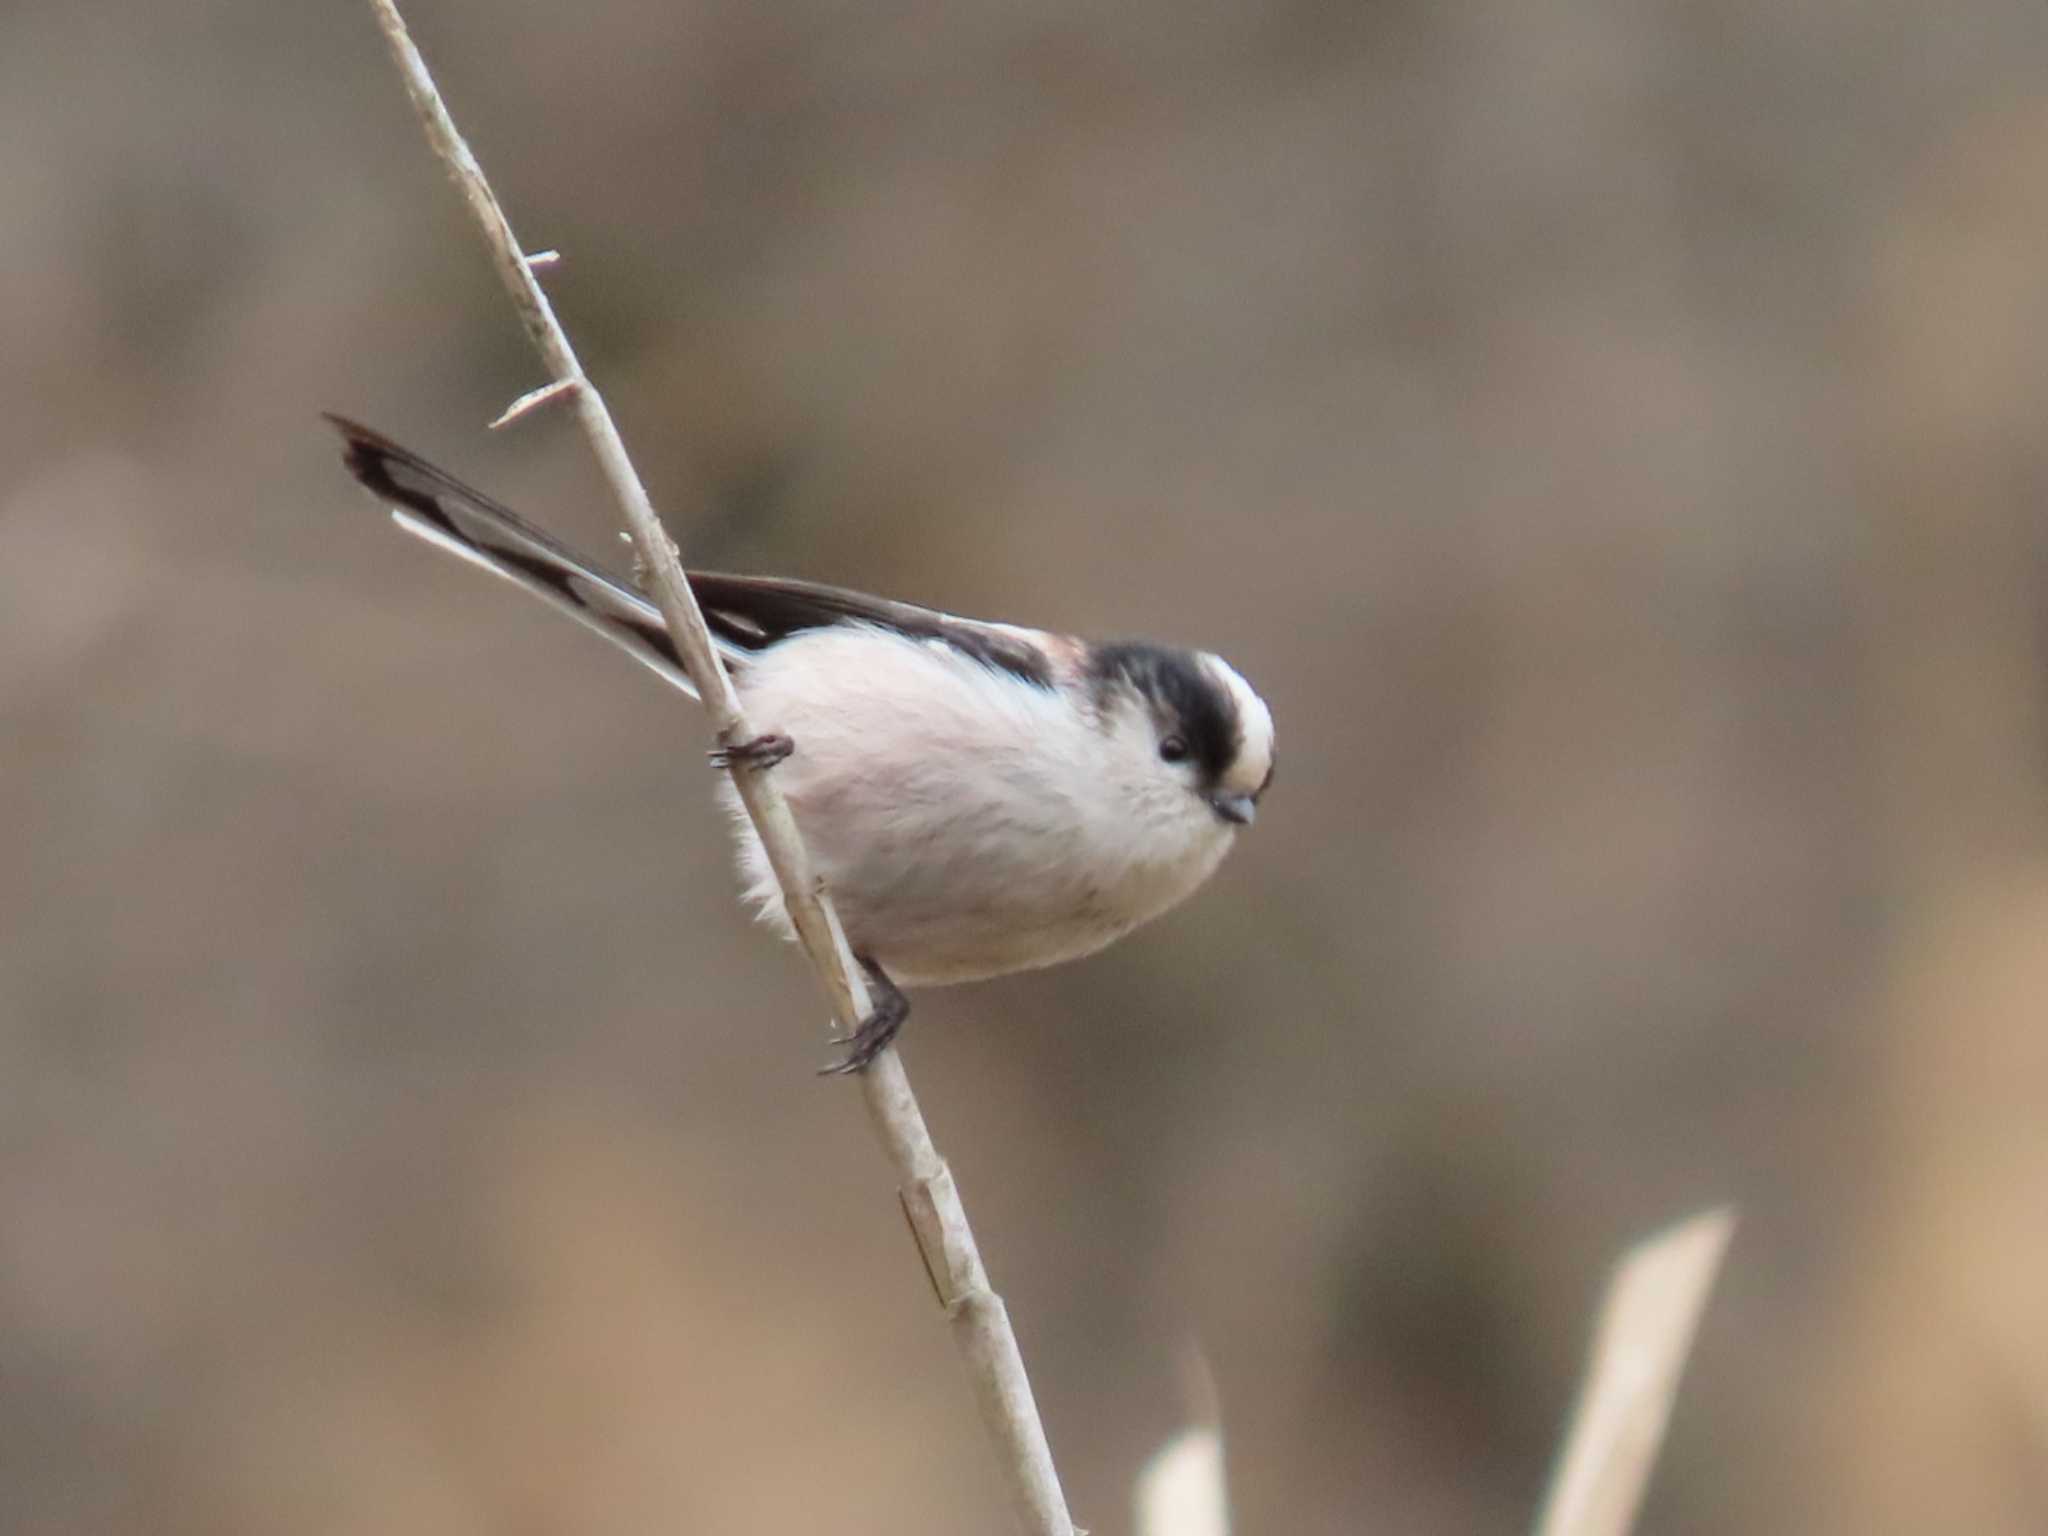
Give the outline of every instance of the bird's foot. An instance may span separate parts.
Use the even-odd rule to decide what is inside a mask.
[[[772,731],[735,744],[723,744],[707,754],[713,769],[728,770],[737,767],[759,772],[771,768],[788,758],[795,751],[795,744],[789,735]]]
[[[820,1069],[820,1075],[852,1075],[865,1071],[879,1053],[891,1043],[900,1030],[909,1013],[909,1000],[877,964],[863,956],[860,961],[872,987],[872,1008],[850,1037],[838,1037],[834,1043],[848,1046],[845,1057]]]

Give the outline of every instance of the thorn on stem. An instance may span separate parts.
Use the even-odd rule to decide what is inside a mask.
[[[500,429],[540,406],[573,392],[581,386],[577,378],[562,378],[528,392],[517,399],[489,424],[490,431]]]

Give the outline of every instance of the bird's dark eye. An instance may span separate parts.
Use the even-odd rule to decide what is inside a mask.
[[[1161,760],[1170,763],[1177,763],[1187,759],[1190,750],[1187,742],[1181,735],[1168,735],[1160,742],[1158,750]]]

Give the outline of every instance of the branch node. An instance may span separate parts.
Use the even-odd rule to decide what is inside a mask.
[[[910,1203],[908,1192],[898,1188],[899,1206],[931,1289],[934,1301],[943,1310],[950,1310],[943,1292],[939,1275],[926,1251],[924,1240]]]
[[[621,537],[628,543],[634,545],[630,568],[631,573],[636,583],[646,586],[656,581],[652,566],[630,534],[622,532]],[[663,529],[661,536],[667,546],[670,558],[680,566],[681,552],[674,540]],[[722,742],[727,733],[734,729],[736,723],[730,722],[719,730],[719,737]]]

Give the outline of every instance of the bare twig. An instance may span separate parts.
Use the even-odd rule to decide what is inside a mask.
[[[967,1368],[1023,1527],[1034,1536],[1072,1536],[1073,1529],[1004,1303],[991,1287],[950,1172],[937,1152],[896,1052],[885,1048],[860,1077],[871,1119],[901,1180],[901,1200]],[[642,566],[690,678],[698,685],[719,744],[730,747],[756,737],[714,646],[674,546],[662,528],[598,390],[591,384],[533,273],[544,261],[524,255],[472,152],[458,132],[392,0],[369,0],[430,140],[469,202],[506,288],[555,381],[543,393],[568,397],[622,509]],[[794,819],[772,775],[738,764],[732,769],[737,791],[769,857],[798,937],[820,978],[841,1031],[850,1034],[869,1011],[870,999],[831,903],[812,869]]]
[[[1734,1226],[1734,1209],[1720,1206],[1701,1213],[1639,1245],[1619,1265],[1605,1297],[1586,1375],[1536,1536],[1623,1536],[1630,1528],[1655,1461],[1697,1323]]]
[[[1190,1338],[1180,1350],[1181,1382],[1189,1426],[1162,1445],[1142,1467],[1134,1492],[1135,1536],[1229,1536],[1230,1525],[1219,1390],[1211,1365],[1198,1342]]]

